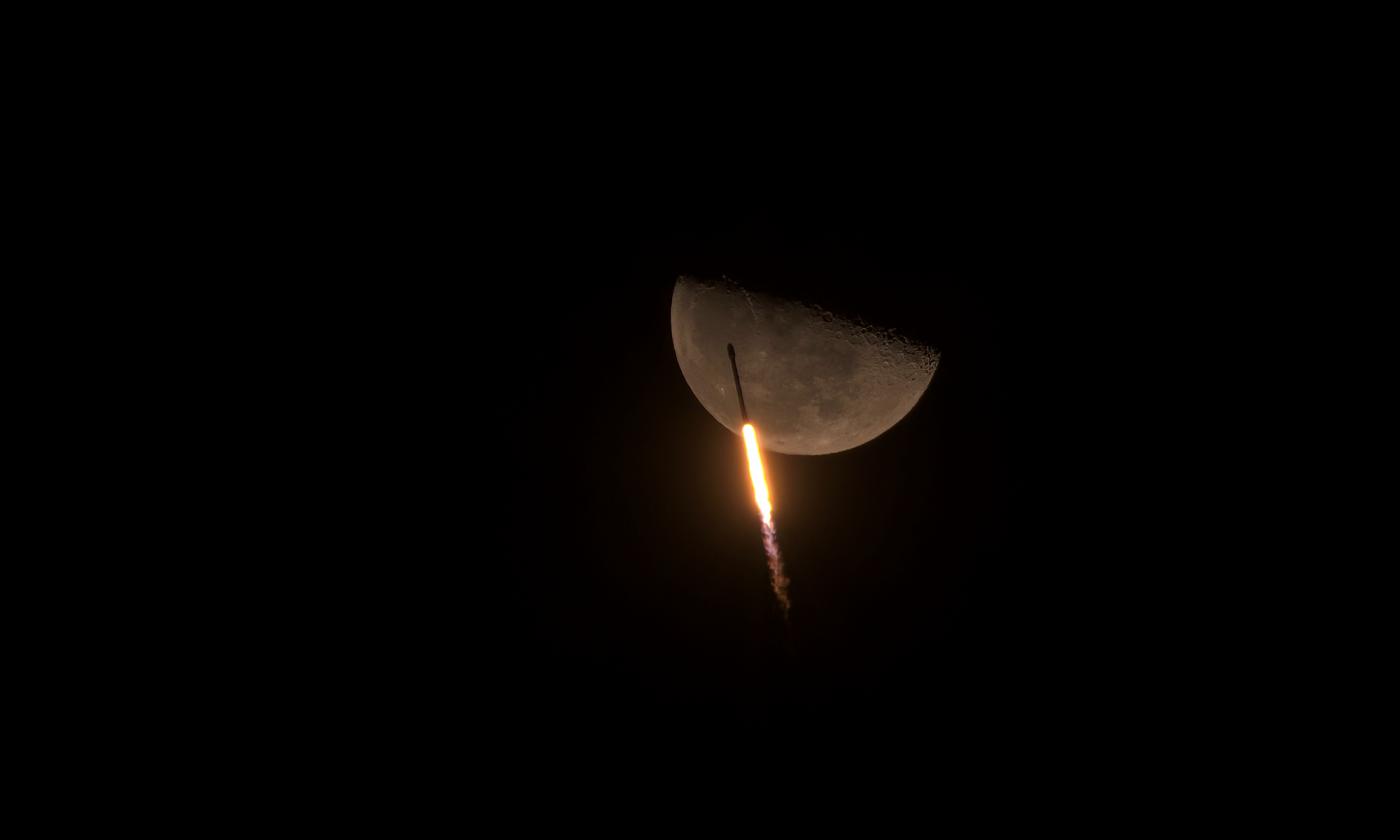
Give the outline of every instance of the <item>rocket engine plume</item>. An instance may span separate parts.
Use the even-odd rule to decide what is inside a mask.
[[[751,480],[754,488],[755,500],[761,515],[764,545],[774,593],[782,609],[785,622],[788,618],[790,605],[787,591],[789,583],[784,571],[772,514],[772,508],[761,459],[754,425],[746,422],[743,427],[743,432]]]

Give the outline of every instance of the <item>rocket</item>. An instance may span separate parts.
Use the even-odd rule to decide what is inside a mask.
[[[756,432],[748,416],[738,371],[735,350],[731,342],[727,347],[735,382],[742,421],[742,431],[750,476],[754,490],[754,498],[762,520],[763,540],[774,592],[782,609],[784,620],[788,619],[790,604],[788,593],[789,580],[783,570],[782,558],[772,514],[773,510],[766,480]]]
[[[741,413],[742,423],[749,424],[749,419],[745,404],[737,366],[735,350],[731,342],[727,347],[733,373]]]

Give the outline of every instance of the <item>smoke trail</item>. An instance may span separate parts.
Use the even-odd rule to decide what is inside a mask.
[[[788,620],[790,608],[790,603],[787,592],[789,581],[783,569],[782,558],[777,539],[775,528],[770,518],[763,523],[763,539],[774,592],[782,608],[784,619]]]
[[[772,508],[754,427],[747,422],[743,427],[743,433],[752,483],[754,488],[755,500],[761,514],[764,544],[774,592],[783,611],[784,619],[788,619],[790,604],[787,592],[789,581],[784,571],[772,515]]]

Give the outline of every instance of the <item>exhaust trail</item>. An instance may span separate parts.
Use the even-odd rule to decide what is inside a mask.
[[[788,594],[789,581],[784,570],[772,514],[772,508],[758,446],[755,429],[752,423],[745,423],[743,431],[751,479],[754,489],[755,499],[761,515],[763,539],[773,590],[783,612],[784,620],[788,620],[790,605]]]

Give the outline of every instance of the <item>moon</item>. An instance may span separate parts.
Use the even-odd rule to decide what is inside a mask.
[[[706,280],[683,276],[677,280],[672,294],[671,325],[675,355],[689,387],[703,406],[728,430],[741,435],[740,411],[726,346],[733,343],[747,407],[763,448],[785,454],[818,455],[840,452],[865,444],[890,429],[910,411],[928,387],[939,360],[939,351],[908,339],[894,331],[843,318],[816,306],[751,292],[728,279]]]

